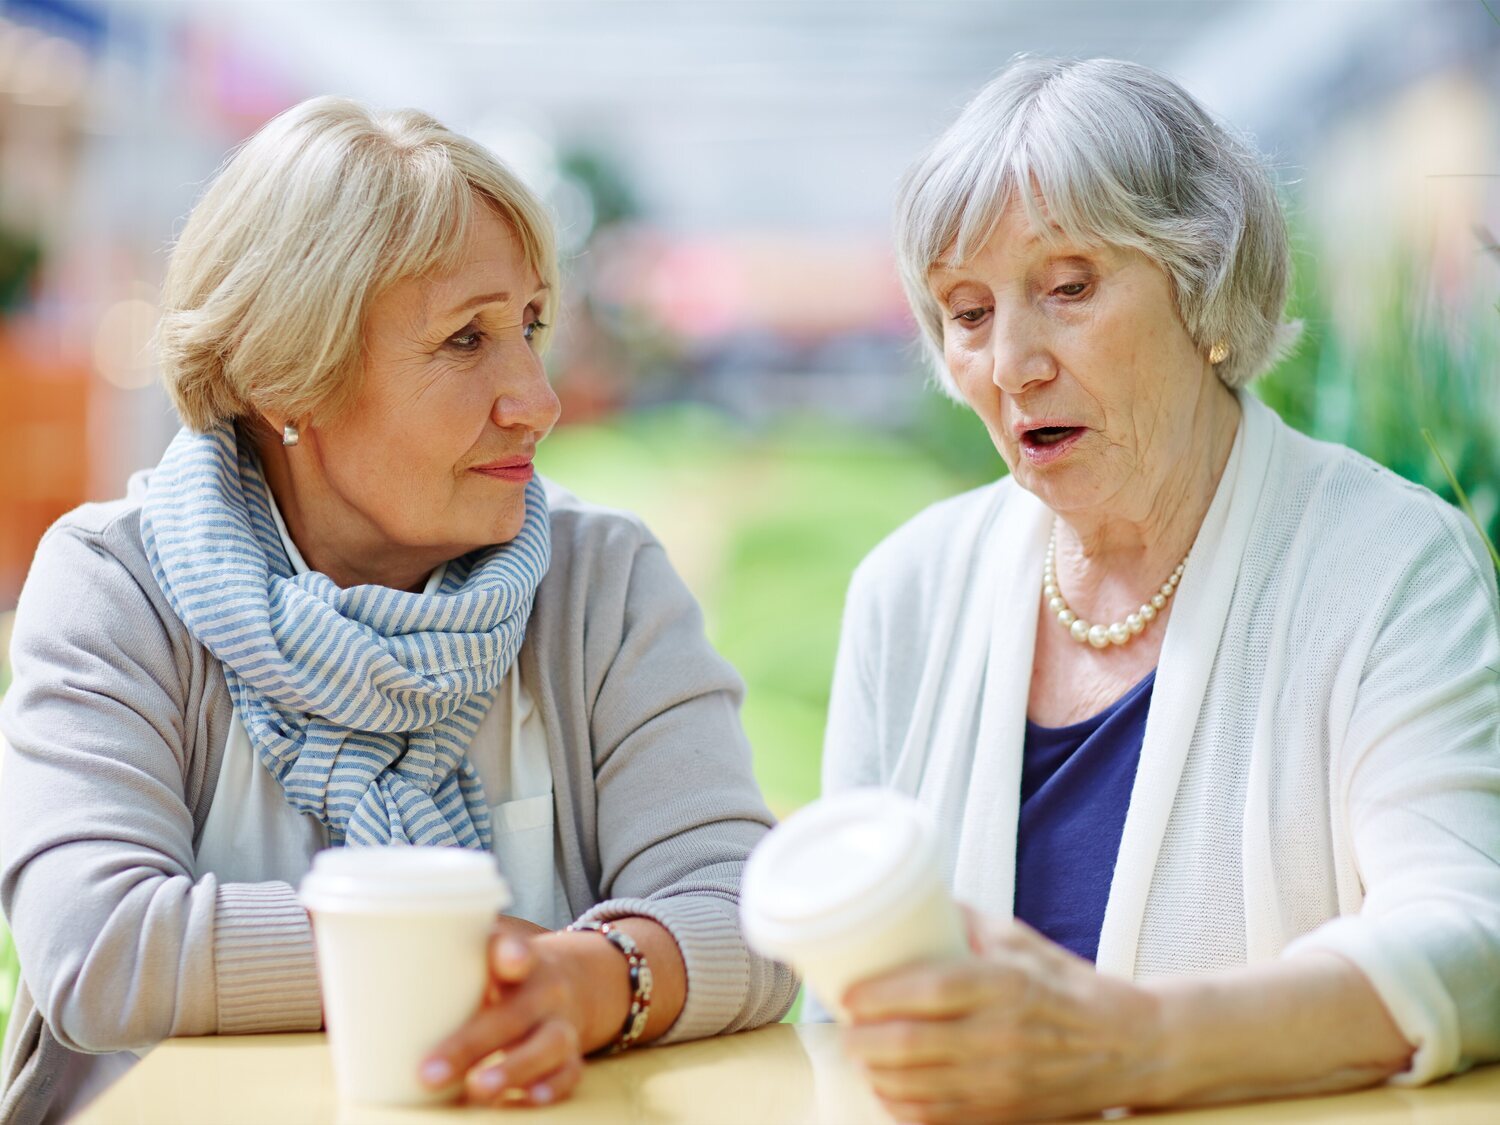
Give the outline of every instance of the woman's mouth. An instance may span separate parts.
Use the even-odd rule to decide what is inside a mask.
[[[1063,457],[1086,431],[1084,427],[1054,426],[1028,430],[1020,439],[1021,448],[1030,463],[1039,465],[1053,462]]]
[[[530,481],[534,475],[534,463],[530,460],[515,459],[509,461],[497,462],[473,467],[470,471],[480,475],[503,481],[524,483]]]

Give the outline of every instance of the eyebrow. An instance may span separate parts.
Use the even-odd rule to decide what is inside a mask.
[[[498,291],[476,295],[466,300],[442,314],[445,318],[454,317],[480,307],[491,304],[501,304],[509,302],[512,298],[512,294],[508,291]],[[550,291],[550,286],[542,283],[537,290],[538,294]]]

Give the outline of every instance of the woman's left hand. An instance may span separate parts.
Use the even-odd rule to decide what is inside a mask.
[[[499,918],[490,939],[490,984],[482,1007],[459,1029],[435,1047],[421,1067],[422,1080],[437,1089],[463,1075],[465,1098],[473,1103],[495,1106],[548,1104],[570,1095],[583,1075],[583,1056],[612,1044],[621,1031],[633,1000],[627,963],[619,949],[601,934],[589,930],[551,932],[517,918]],[[631,936],[650,964],[654,981],[647,1025],[638,1043],[650,1042],[668,1031],[683,1009],[687,991],[686,965],[671,933],[659,923],[643,917],[627,917],[611,924]]]
[[[970,914],[970,939],[977,956],[967,961],[920,965],[857,984],[844,997],[854,1023],[845,1033],[846,1050],[865,1067],[876,1093],[897,1121],[970,1123],[1037,1119],[1096,1112],[1113,1106],[1153,1104],[1154,1082],[1163,1063],[1158,1005],[1151,993],[1129,982],[1100,975],[1093,966],[1016,921],[986,920]]]

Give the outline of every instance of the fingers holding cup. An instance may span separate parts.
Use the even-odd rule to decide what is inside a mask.
[[[431,1049],[420,1070],[422,1081],[431,1087],[441,1087],[466,1073],[499,1051],[509,1051],[520,1043],[549,1016],[541,990],[518,987],[505,990],[498,1002],[484,1004],[455,1031]]]
[[[536,1025],[521,1042],[505,1050],[502,1056],[482,1058],[468,1073],[465,1084],[466,1099],[475,1104],[498,1106],[513,1104],[548,1104],[569,1095],[582,1076],[583,1064],[578,1034],[571,1022],[558,1018],[549,1018]]]
[[[949,1019],[967,1014],[979,1004],[988,991],[989,977],[993,975],[980,961],[957,960],[914,965],[859,982],[844,993],[843,1002],[853,1023],[857,1025],[896,1019]]]

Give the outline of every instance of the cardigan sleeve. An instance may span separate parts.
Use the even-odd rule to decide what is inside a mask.
[[[1416,1085],[1500,1057],[1500,623],[1493,570],[1473,530],[1449,511],[1444,534],[1427,536],[1384,601],[1378,629],[1366,658],[1339,757],[1344,767],[1339,783],[1365,897],[1358,913],[1336,919],[1288,946],[1287,953],[1316,947],[1344,955],[1365,973],[1415,1051],[1410,1067],[1392,1081]]]
[[[745,860],[773,822],[752,773],[750,749],[738,717],[744,685],[707,640],[699,607],[656,541],[642,530],[628,578],[619,643],[594,699],[590,721],[594,754],[601,892],[607,897],[582,916],[589,921],[640,915],[657,921],[673,935],[685,960],[688,987],[684,1008],[662,1044],[744,1029],[778,1020],[790,1006],[798,985],[790,970],[749,950],[739,922],[739,885]]]
[[[882,785],[886,782],[880,752],[883,736],[879,717],[883,709],[874,687],[880,632],[876,625],[878,584],[872,579],[872,560],[867,560],[853,573],[846,596],[841,631],[832,680],[821,769],[821,793],[828,795],[857,787]]]
[[[95,532],[61,524],[43,539],[18,607],[12,642],[14,681],[0,709],[0,728],[8,741],[0,797],[0,902],[12,929],[27,986],[54,1037],[67,1049],[93,1053],[145,1048],[169,1036],[319,1027],[321,1011],[308,919],[286,884],[221,884],[211,875],[195,878],[193,818],[186,799],[189,745],[197,732],[192,668],[181,626],[167,620],[134,573]]]
[[[831,687],[821,767],[821,794],[826,796],[859,787],[883,785],[886,781],[879,751],[882,740],[879,719],[882,707],[873,686],[880,634],[875,624],[877,607],[876,586],[871,577],[872,564],[868,560],[855,570],[847,591]],[[805,989],[800,1019],[805,1023],[832,1023],[833,1016],[810,989]]]

